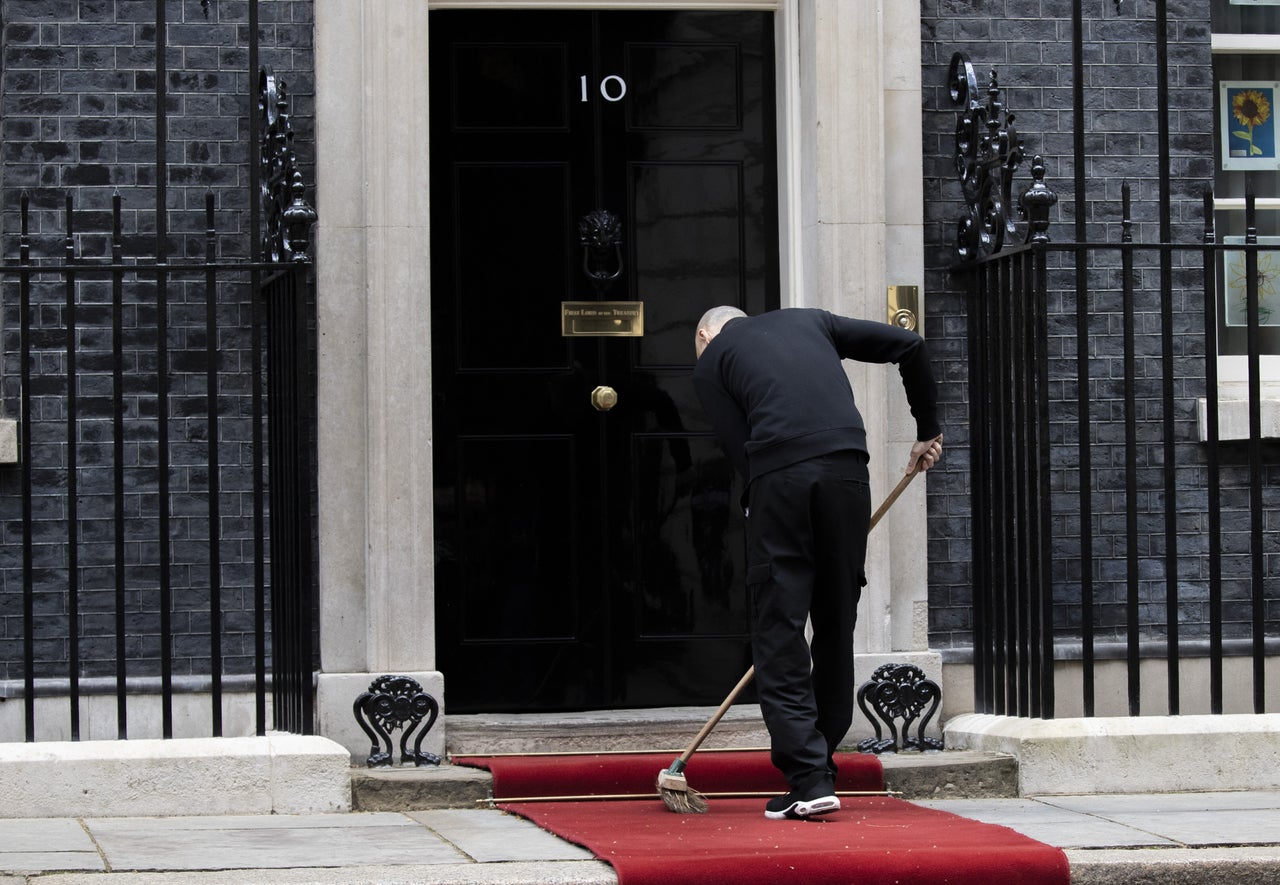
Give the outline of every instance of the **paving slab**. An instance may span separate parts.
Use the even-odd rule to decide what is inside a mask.
[[[49,819],[28,818],[0,820],[0,870],[9,871],[74,870],[105,870],[105,864],[92,839],[78,820],[70,819]]]
[[[63,818],[25,818],[21,819],[0,819],[0,854],[17,851],[28,852],[37,851],[86,851],[97,852],[92,839],[78,820]]]
[[[38,877],[30,885],[269,885],[425,885],[617,885],[617,878],[609,864],[598,861],[578,861],[559,863],[536,863],[412,865],[363,867],[357,870],[327,868],[269,869],[199,872],[61,874]],[[13,885],[23,885],[22,880],[15,880]],[[1,878],[0,885],[11,885]]]
[[[1229,820],[1220,814],[1216,815],[1203,812],[1168,812],[1156,810],[1142,813],[1108,815],[1108,819],[1136,830],[1147,832],[1186,846],[1269,845],[1280,843],[1280,810],[1238,810],[1230,813]]]
[[[1196,794],[1169,794],[1057,797],[1044,797],[1041,802],[1101,820],[1107,820],[1191,847],[1232,845],[1236,846],[1280,844],[1280,791],[1262,791],[1257,793],[1227,792]]]
[[[1007,827],[1029,837],[1061,848],[1122,847],[1176,847],[1179,842],[1122,823],[1067,809],[1059,808],[1031,799],[920,800],[915,803],[987,823]]]
[[[1038,801],[1063,808],[1091,813],[1138,813],[1158,809],[1162,811],[1209,811],[1216,812],[1255,809],[1280,809],[1280,791],[1229,791],[1185,793],[1087,795],[1036,797]]]
[[[214,818],[133,818],[92,820],[85,822],[112,870],[213,870],[262,868],[337,867],[396,864],[448,864],[465,862],[468,858],[431,831],[398,813],[233,816]]]
[[[594,859],[594,855],[585,849],[567,842],[524,819],[501,812],[497,814],[489,810],[453,811],[426,811],[411,813],[409,817],[421,823],[477,862],[488,863],[527,861],[570,861]]]

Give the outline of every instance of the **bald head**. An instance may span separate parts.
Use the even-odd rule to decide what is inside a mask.
[[[725,323],[732,319],[746,316],[745,312],[735,307],[722,305],[709,309],[699,321],[695,334],[695,343],[696,355],[700,358],[707,345],[718,334]]]

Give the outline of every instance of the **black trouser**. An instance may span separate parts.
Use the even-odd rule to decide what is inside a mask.
[[[793,788],[805,789],[815,780],[836,774],[831,756],[851,726],[854,700],[853,634],[863,578],[870,507],[867,454],[850,450],[810,459],[754,478],[748,494],[748,586],[756,606],[753,650],[758,694],[772,746],[772,759]],[[811,647],[805,640],[806,619],[811,616],[813,634]]]

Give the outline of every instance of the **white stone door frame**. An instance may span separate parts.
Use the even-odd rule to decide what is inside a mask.
[[[783,303],[885,318],[885,287],[923,282],[919,6],[878,0],[748,0],[569,2],[469,2],[454,0],[329,0],[316,6],[317,253],[319,562],[321,667],[317,703],[321,732],[361,755],[369,743],[351,715],[351,703],[376,675],[391,672],[414,676],[448,708],[443,676],[436,670],[434,588],[430,325],[428,9],[443,8],[674,9],[751,9],[775,11],[778,49],[779,221]],[[874,655],[923,651],[927,648],[924,482],[917,480],[872,539],[856,646]],[[894,368],[854,365],[849,372],[872,439],[873,497],[883,496],[899,477],[913,434]],[[443,751],[443,728],[438,726],[426,749]],[[938,679],[941,666],[911,656]]]

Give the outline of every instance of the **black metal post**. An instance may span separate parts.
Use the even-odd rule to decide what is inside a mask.
[[[173,737],[173,675],[172,592],[170,522],[169,435],[168,280],[164,267],[167,260],[167,88],[167,25],[164,0],[156,0],[156,205],[155,210],[157,275],[156,361],[157,383],[157,466],[159,518],[161,683],[162,687],[162,736],[167,739]]]
[[[1262,489],[1263,479],[1261,414],[1260,363],[1261,345],[1258,282],[1258,256],[1256,247],[1245,249],[1246,273],[1247,345],[1249,412],[1248,462],[1249,466],[1249,496],[1251,516],[1250,546],[1251,556],[1251,621],[1253,645],[1253,697],[1255,713],[1265,713],[1265,673],[1264,518]],[[1255,195],[1251,192],[1246,195],[1246,246],[1257,246]]]
[[[209,592],[211,703],[212,731],[214,736],[222,736],[222,689],[221,534],[218,383],[219,356],[217,310],[217,289],[214,265],[217,249],[213,192],[207,192],[205,198],[206,245],[205,302],[207,429]]]
[[[1130,186],[1126,181],[1122,186],[1123,211],[1121,260],[1122,274],[1123,359],[1124,363],[1123,396],[1125,420],[1125,487],[1126,551],[1127,679],[1129,716],[1140,715],[1140,601],[1138,549],[1137,476],[1136,379],[1134,260],[1132,242],[1132,219]]]
[[[32,430],[31,377],[31,288],[29,222],[30,206],[28,193],[23,192],[20,199],[21,228],[19,253],[20,271],[19,283],[20,365],[20,383],[21,389],[20,420],[22,524],[23,628],[24,682],[24,721],[25,741],[35,741],[35,671],[34,626],[32,463],[31,454]]]
[[[251,435],[252,457],[255,639],[255,728],[258,735],[266,734],[266,675],[267,667],[266,636],[266,617],[267,603],[265,557],[266,550],[265,475],[266,448],[263,437],[264,420],[262,330],[266,320],[261,289],[261,273],[256,266],[262,259],[261,185],[263,104],[266,98],[259,85],[259,0],[249,0],[249,67],[248,71],[250,152],[249,177],[250,257],[255,266],[250,279],[251,306],[250,339],[251,361]]]
[[[1168,702],[1170,715],[1177,715],[1180,709],[1179,652],[1177,493],[1176,475],[1177,469],[1174,400],[1173,306],[1172,253],[1167,247],[1160,250],[1160,279],[1162,346],[1162,402],[1165,547],[1165,577]],[[1172,242],[1170,151],[1167,0],[1156,0],[1156,59],[1160,198],[1159,203],[1161,244]]]
[[[118,192],[112,197],[112,263],[115,267],[112,272],[112,374],[113,408],[113,495],[115,530],[114,544],[116,693],[117,739],[127,739],[128,721],[127,684],[127,641],[125,550],[124,381],[123,337],[123,260],[121,199]]]
[[[1048,279],[1047,256],[1043,246],[1032,250],[1033,268],[1032,275],[1035,319],[1033,336],[1037,382],[1034,399],[1038,404],[1038,423],[1035,446],[1038,457],[1037,505],[1035,510],[1039,543],[1037,584],[1039,597],[1038,663],[1039,673],[1039,703],[1034,714],[1044,719],[1054,718],[1056,697],[1054,679],[1054,602],[1051,564],[1053,560],[1051,466],[1049,417],[1048,321]]]
[[[1207,514],[1210,671],[1210,710],[1214,715],[1223,713],[1222,541],[1221,536],[1221,482],[1219,460],[1218,321],[1215,248],[1216,240],[1212,189],[1206,189],[1204,195],[1204,251],[1203,258],[1206,420],[1206,510]]]
[[[73,741],[80,739],[80,698],[79,595],[80,585],[79,562],[78,425],[78,403],[76,350],[78,331],[76,296],[75,253],[72,195],[65,196],[65,234],[64,248],[67,270],[64,277],[65,305],[64,309],[66,393],[65,397],[67,484],[66,506],[67,520],[67,577],[68,659],[70,736]]]

